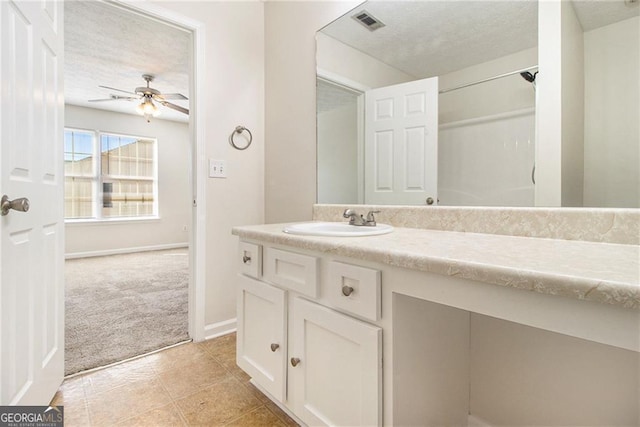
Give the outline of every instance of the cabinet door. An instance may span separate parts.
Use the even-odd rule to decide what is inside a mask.
[[[381,353],[382,333],[381,329],[301,298],[294,298],[292,302],[290,339],[289,344],[289,401],[293,405],[295,414],[309,425],[366,426],[381,425],[382,367]]]
[[[285,400],[287,346],[286,339],[286,316],[285,303],[286,293],[282,290],[253,279],[241,275],[237,277],[239,281],[237,300],[237,352],[236,361],[239,366],[252,377],[255,381],[275,398],[281,401]]]

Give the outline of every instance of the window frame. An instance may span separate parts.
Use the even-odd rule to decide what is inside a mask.
[[[135,135],[116,132],[104,131],[65,126],[63,131],[80,132],[92,134],[92,144],[93,168],[94,174],[90,177],[92,184],[92,216],[80,218],[64,218],[65,223],[71,224],[94,223],[117,223],[141,221],[151,221],[160,219],[159,191],[158,172],[159,167],[158,160],[158,138],[152,137]],[[103,135],[151,141],[153,142],[153,165],[151,178],[143,177],[137,177],[129,175],[104,175],[102,169],[102,137]],[[153,182],[153,205],[151,215],[108,217],[102,216],[103,200],[103,185],[105,178],[109,178],[113,180],[123,180],[142,181],[147,180]],[[89,179],[89,177],[81,175],[67,175],[65,171],[64,178],[71,177],[76,177],[85,179]]]

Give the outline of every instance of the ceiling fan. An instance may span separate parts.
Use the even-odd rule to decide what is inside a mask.
[[[117,100],[136,101],[141,101],[137,108],[137,112],[145,117],[149,123],[151,116],[157,116],[160,112],[158,108],[153,101],[164,106],[180,112],[189,115],[189,110],[185,108],[167,101],[168,99],[175,100],[187,100],[188,98],[179,93],[163,94],[158,90],[150,87],[149,84],[154,80],[154,76],[149,74],[143,74],[142,77],[146,82],[146,86],[138,87],[133,92],[101,85],[99,87],[128,94],[131,96],[126,96],[110,94],[110,98],[100,99],[92,99],[88,102],[100,102]]]

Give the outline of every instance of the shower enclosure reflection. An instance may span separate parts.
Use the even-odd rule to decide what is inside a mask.
[[[535,163],[535,93],[533,81],[521,78],[521,73],[533,76],[535,66],[524,71],[516,70],[493,79],[458,89],[440,91],[441,111],[446,112],[439,126],[438,182],[440,204],[451,206],[534,206],[534,182],[533,171]],[[465,116],[461,113],[470,102],[477,108]],[[500,108],[496,104],[496,100],[502,100]],[[492,88],[486,88],[491,82]]]

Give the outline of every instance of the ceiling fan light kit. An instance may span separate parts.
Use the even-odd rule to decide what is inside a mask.
[[[161,113],[157,106],[152,102],[151,98],[145,97],[143,101],[137,106],[136,110],[138,114],[143,115],[149,123],[151,117],[157,117]]]
[[[109,98],[105,99],[100,99],[88,100],[91,102],[97,102],[117,100],[125,100],[129,101],[140,100],[141,102],[136,108],[137,113],[144,116],[148,123],[152,117],[156,117],[160,114],[160,110],[153,101],[155,101],[165,107],[175,110],[184,114],[189,115],[189,110],[185,108],[167,101],[169,99],[187,100],[188,98],[179,93],[167,94],[163,94],[158,90],[150,87],[149,84],[154,80],[154,76],[149,74],[143,74],[142,77],[146,82],[146,86],[138,87],[132,92],[106,86],[98,86],[100,87],[126,93],[134,96],[127,96],[127,97],[111,94]]]

